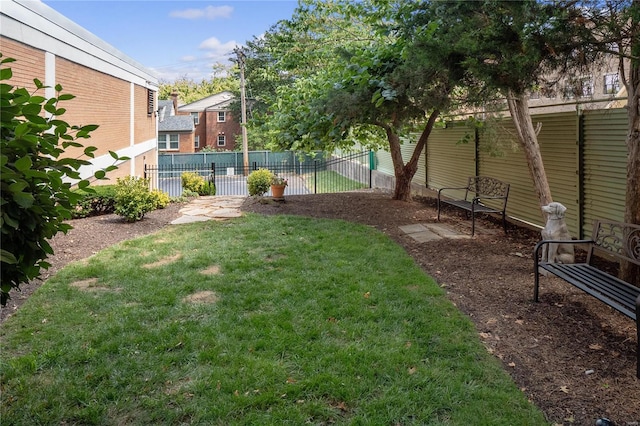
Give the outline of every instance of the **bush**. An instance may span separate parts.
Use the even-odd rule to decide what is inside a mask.
[[[205,181],[204,186],[203,185],[202,190],[199,194],[204,196],[209,195],[216,195],[216,187],[214,183],[209,181]]]
[[[131,176],[117,179],[116,198],[116,204],[115,213],[123,217],[129,222],[133,222],[142,220],[147,212],[152,211],[156,208],[156,200],[149,190],[149,183],[148,179],[142,179]]]
[[[184,172],[181,176],[182,188],[189,191],[203,196],[216,194],[216,188],[213,182],[206,181],[203,177],[196,173],[192,172]]]
[[[115,212],[115,193],[116,185],[93,186],[94,191],[76,190],[82,197],[72,211],[72,218],[81,218],[109,214]]]
[[[204,178],[196,173],[192,172],[184,172],[181,176],[182,188],[192,191],[199,194],[201,193],[205,184]]]
[[[150,193],[156,209],[162,209],[166,207],[170,204],[171,200],[169,196],[169,195],[162,191],[156,189],[156,190],[151,191],[151,193]]]
[[[70,147],[81,149],[87,158],[93,158],[97,147],[84,147],[80,140],[90,138],[90,134],[98,125],[71,126],[60,118],[66,111],[59,106],[61,102],[73,99],[74,95],[62,93],[61,85],[55,85],[56,95],[47,99],[37,93],[46,88],[37,78],[33,80],[37,90],[33,93],[24,88],[13,86],[8,82],[13,76],[11,68],[5,68],[6,64],[16,60],[0,55],[0,115],[1,119],[0,134],[1,231],[0,254],[1,265],[0,304],[5,305],[11,290],[41,275],[41,270],[50,267],[45,258],[54,253],[48,241],[60,231],[66,232],[72,227],[64,221],[70,218],[82,195],[71,190],[75,183],[79,189],[89,190],[89,181],[81,178],[79,168],[92,164],[86,159],[64,157],[65,150]],[[117,167],[113,165],[95,172],[94,177],[100,180]],[[114,162],[128,159],[111,152]]]
[[[261,196],[268,192],[270,188],[272,180],[274,176],[273,172],[267,169],[259,169],[250,173],[247,178],[247,182],[249,195],[254,196]]]

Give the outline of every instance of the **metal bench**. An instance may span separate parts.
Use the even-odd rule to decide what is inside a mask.
[[[640,378],[640,288],[630,284],[600,269],[593,264],[594,254],[604,255],[613,260],[630,262],[640,267],[640,225],[600,220],[595,220],[592,236],[589,240],[556,241],[544,240],[537,243],[534,249],[534,301],[538,302],[539,296],[539,274],[545,271],[562,279],[580,289],[621,313],[636,321],[638,344],[636,349],[637,359],[637,377]],[[556,243],[587,244],[587,254],[585,263],[565,264],[541,262],[540,257],[540,252],[543,246]]]
[[[437,202],[437,219],[440,220],[441,205],[444,203],[452,205],[471,213],[472,225],[472,237],[475,233],[475,217],[477,213],[496,213],[501,214],[504,230],[506,234],[506,208],[510,185],[495,178],[483,176],[473,176],[468,178],[468,183],[466,187],[447,187],[438,189]],[[447,198],[443,198],[443,192],[451,190],[465,190],[465,195],[463,199]],[[495,202],[491,205],[487,205],[483,202],[487,200],[491,200]]]

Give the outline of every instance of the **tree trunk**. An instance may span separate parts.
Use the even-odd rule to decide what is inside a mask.
[[[435,110],[430,115],[426,125],[422,132],[410,159],[405,166],[402,156],[400,140],[399,135],[395,132],[393,127],[388,125],[379,124],[385,131],[389,142],[390,152],[394,168],[395,184],[393,199],[404,201],[411,201],[412,197],[411,192],[411,182],[417,170],[419,160],[437,118],[439,114],[439,110]]]
[[[640,224],[640,64],[638,59],[632,60],[627,83],[628,100],[627,104],[628,118],[627,151],[628,153],[626,186],[626,201],[624,221],[628,223]],[[635,285],[640,287],[640,267],[628,262],[622,262],[620,270],[620,278]],[[631,48],[634,55],[640,55],[640,42],[637,37],[633,37],[635,41]],[[636,29],[636,36],[640,31]],[[640,4],[635,6],[640,8]]]
[[[517,95],[511,92],[507,96],[509,108],[518,136],[519,141],[524,150],[529,170],[539,202],[540,206],[544,206],[552,202],[552,198],[538,142],[536,132],[534,128],[529,110],[527,97],[523,94]],[[542,210],[540,212],[544,220],[547,220]]]

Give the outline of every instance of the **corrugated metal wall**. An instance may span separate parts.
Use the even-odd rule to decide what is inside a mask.
[[[626,109],[584,111],[582,158],[582,193],[583,215],[583,235],[591,235],[593,220],[597,218],[605,218],[613,220],[623,221],[625,201],[627,152],[626,139],[628,120]]]
[[[427,143],[427,164],[426,173],[428,178],[427,186],[434,189],[439,189],[445,187],[461,187],[467,185],[468,177],[476,175],[476,143],[473,129],[461,124],[449,123],[446,128],[437,128],[433,130]],[[457,192],[446,192],[452,196],[464,197],[464,191]]]
[[[538,138],[545,167],[553,198],[567,207],[566,220],[571,233],[577,237],[591,234],[592,223],[595,218],[623,220],[626,185],[626,149],[627,115],[624,109],[615,110],[585,111],[580,116],[576,113],[563,113],[533,116],[534,127],[539,121],[542,125]],[[515,219],[540,226],[544,225],[537,198],[524,154],[518,144],[511,119],[505,119],[487,131],[479,134],[477,148],[473,137],[467,137],[468,143],[459,143],[472,130],[462,124],[450,124],[445,128],[435,128],[427,143],[426,156],[426,170],[414,178],[414,183],[422,185],[426,179],[428,188],[456,187],[465,185],[469,176],[482,175],[495,177],[511,184],[507,214]],[[394,175],[389,153],[379,151],[377,155],[379,171]],[[404,158],[409,158],[411,143],[403,147]]]
[[[577,193],[578,183],[577,169],[578,165],[577,146],[578,135],[577,118],[575,113],[533,116],[534,127],[542,122],[538,139],[542,156],[553,199],[567,206],[566,218],[567,224],[573,235],[577,235],[580,215]],[[479,174],[496,177],[511,184],[510,193],[507,208],[507,214],[522,221],[542,226],[543,218],[524,152],[517,141],[515,130],[511,120],[502,120],[494,130],[481,135],[481,147],[490,142],[482,139],[488,136],[498,138],[498,156],[492,155],[482,148],[479,153]]]

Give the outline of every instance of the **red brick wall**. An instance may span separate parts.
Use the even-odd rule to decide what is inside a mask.
[[[206,111],[206,133],[207,131],[206,145],[217,149],[234,150],[237,136],[241,135],[241,127],[239,123],[235,121],[231,113],[226,112],[226,122],[218,122],[218,111]],[[217,146],[218,135],[223,132],[226,137],[226,146]],[[201,137],[201,147],[202,145],[202,139]]]
[[[13,58],[17,61],[2,66],[5,68],[11,68],[13,75],[10,84],[20,87],[24,87],[31,91],[35,89],[33,81],[36,78],[45,83],[45,52],[5,37],[0,37],[0,51],[4,58]],[[39,94],[44,96],[44,90]]]
[[[155,138],[155,126],[156,121],[155,112],[150,115],[147,114],[147,109],[148,89],[144,87],[136,85],[134,89],[134,142],[137,144]],[[157,103],[157,92],[154,96],[154,110],[158,110]],[[128,108],[126,112],[130,112]]]
[[[97,147],[96,156],[105,154],[110,150],[116,150],[128,147],[130,143],[130,83],[74,63],[63,58],[56,57],[56,83],[62,85],[64,93],[71,93],[77,97],[62,104],[68,110],[62,118],[69,123],[77,125],[96,124],[100,126],[86,143]],[[146,102],[144,108],[146,117]]]

